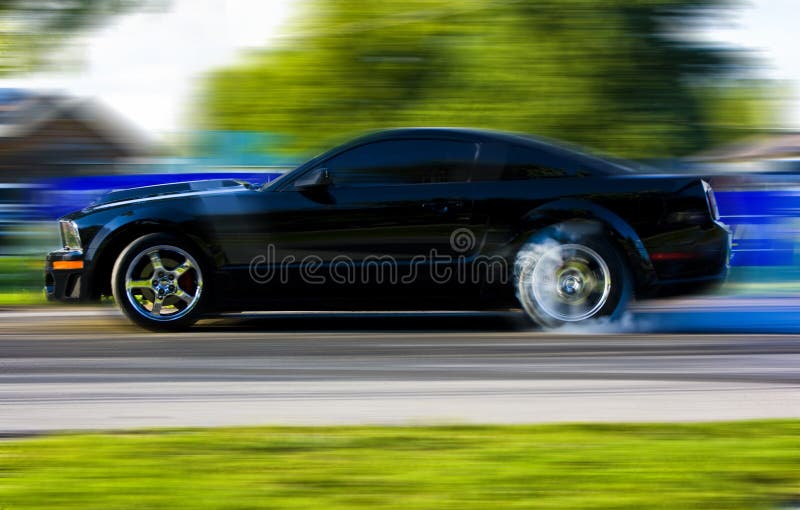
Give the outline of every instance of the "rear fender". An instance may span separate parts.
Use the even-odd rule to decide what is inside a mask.
[[[607,208],[586,200],[574,199],[564,199],[548,203],[531,211],[522,218],[521,233],[517,240],[518,246],[522,246],[532,235],[549,227],[557,227],[573,235],[581,236],[596,235],[605,235],[620,248],[627,260],[635,278],[637,290],[646,288],[656,282],[656,274],[648,254],[642,241],[634,229],[621,217]]]

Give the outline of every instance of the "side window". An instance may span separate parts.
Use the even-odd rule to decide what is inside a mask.
[[[381,141],[359,146],[333,157],[322,163],[330,172],[334,185],[355,186],[460,182],[469,180],[476,149],[475,144],[457,141],[426,139],[404,139]]]
[[[495,143],[482,144],[479,166],[475,173],[473,180],[523,180],[571,176],[576,174],[570,168],[570,162],[535,148],[518,145]]]

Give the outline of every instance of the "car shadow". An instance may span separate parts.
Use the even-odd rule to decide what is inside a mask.
[[[243,331],[258,332],[274,332],[279,331],[302,332],[384,332],[433,331],[466,332],[519,331],[536,330],[535,326],[521,313],[508,312],[464,313],[460,312],[426,313],[419,312],[407,313],[365,313],[361,312],[307,313],[248,313],[227,315],[220,317],[205,319],[194,326],[192,331],[215,332]]]

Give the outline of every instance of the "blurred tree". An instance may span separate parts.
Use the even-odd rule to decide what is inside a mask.
[[[484,127],[532,133],[561,138],[630,157],[667,157],[694,152],[720,141],[718,116],[737,119],[737,128],[748,129],[765,121],[754,110],[739,118],[734,111],[756,87],[739,88],[732,78],[746,69],[747,61],[739,54],[702,44],[692,31],[733,4],[725,0],[407,0],[401,3],[370,0],[308,0],[288,43],[271,50],[251,54],[239,65],[213,72],[206,83],[199,120],[208,129],[267,131],[290,137],[286,150],[296,153],[317,150],[360,132],[395,126],[439,125]],[[720,93],[730,100],[717,102]]]
[[[696,86],[695,91],[699,95],[698,99],[706,110],[704,114],[709,124],[712,146],[724,145],[760,130],[773,128],[773,119],[780,118],[781,99],[791,95],[791,88],[778,81],[770,82],[752,79],[743,79],[739,80],[726,80],[721,83],[713,83],[706,86]]]
[[[76,0],[0,0],[0,74],[7,74],[34,69],[42,65],[44,56],[63,42],[64,38],[103,21],[116,14],[146,3],[163,5],[165,0]]]

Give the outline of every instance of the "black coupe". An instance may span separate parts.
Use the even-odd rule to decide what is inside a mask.
[[[113,295],[119,307],[134,323],[156,330],[182,328],[211,313],[250,310],[472,310],[522,308],[535,322],[548,328],[605,316],[618,317],[631,297],[643,298],[664,291],[679,292],[725,278],[730,254],[730,233],[720,220],[711,186],[699,178],[639,174],[623,163],[599,158],[573,148],[527,136],[470,129],[416,128],[377,132],[328,151],[261,188],[234,180],[197,181],[110,192],[83,210],[60,219],[63,247],[47,255],[45,288],[50,299],[82,301]]]

